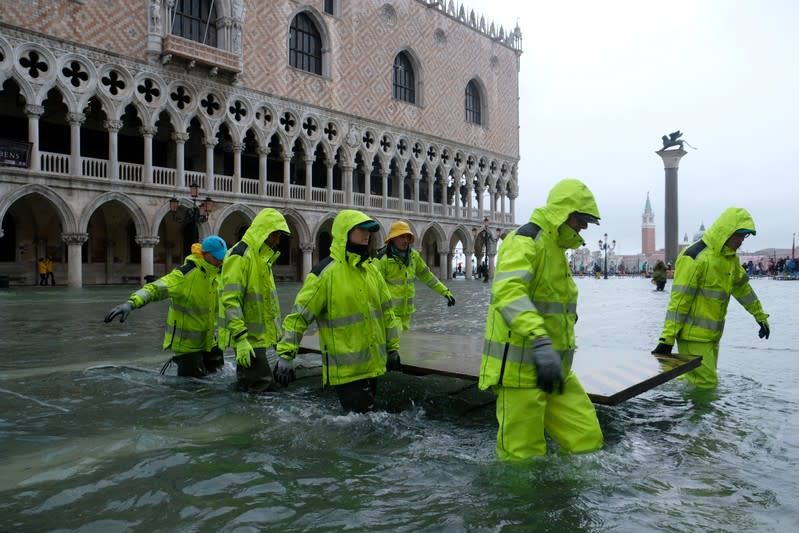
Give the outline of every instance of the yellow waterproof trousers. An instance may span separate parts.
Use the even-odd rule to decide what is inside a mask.
[[[694,384],[697,388],[706,389],[712,389],[716,387],[718,382],[717,373],[717,365],[719,349],[719,342],[706,342],[688,341],[677,338],[678,353],[690,354],[698,356],[702,356],[702,362],[700,366],[680,377],[685,379]]]
[[[538,455],[545,455],[547,450],[544,432],[546,431],[565,451],[577,453],[593,451],[603,447],[603,436],[594,407],[573,371],[570,371],[565,381],[563,394],[549,394],[537,388],[514,388],[497,386],[496,414],[499,426],[496,447],[498,458],[505,460],[519,460]]]

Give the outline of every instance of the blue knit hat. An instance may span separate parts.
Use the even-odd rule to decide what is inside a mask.
[[[216,260],[223,260],[227,251],[227,246],[225,242],[221,237],[214,235],[206,237],[202,242],[201,247],[202,252],[210,253]]]

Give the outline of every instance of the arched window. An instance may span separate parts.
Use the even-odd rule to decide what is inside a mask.
[[[216,47],[217,43],[216,15],[212,12],[213,0],[176,0],[172,30],[173,34],[211,46]]]
[[[482,125],[481,108],[481,97],[478,85],[474,80],[470,80],[467,85],[465,91],[465,118],[466,122]]]
[[[290,28],[289,57],[289,62],[291,66],[305,71],[321,75],[322,73],[322,42],[320,33],[311,18],[303,13],[299,13],[292,21]]]
[[[414,103],[416,102],[415,87],[415,75],[413,66],[407,53],[401,52],[394,58],[393,69],[393,97],[398,100]]]

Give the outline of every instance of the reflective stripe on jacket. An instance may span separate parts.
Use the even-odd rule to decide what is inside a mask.
[[[734,296],[749,313],[759,322],[766,320],[768,316],[763,309],[761,303],[749,283],[749,279],[734,250],[724,245],[737,229],[755,230],[754,221],[746,210],[739,208],[729,208],[723,212],[717,220],[704,234],[701,240],[682,250],[677,260],[671,296],[661,337],[668,344],[674,344],[676,337],[691,341],[718,342],[722,335],[730,296]]]
[[[415,296],[415,279],[418,279],[440,295],[445,296],[451,294],[449,290],[433,273],[420,255],[418,251],[409,248],[409,260],[407,265],[398,257],[391,255],[386,251],[375,263],[387,283],[391,296],[391,303],[395,314],[401,320],[403,330],[408,330],[411,317],[416,311],[414,300]]]
[[[129,300],[136,308],[140,308],[150,302],[169,298],[171,300],[167,315],[163,345],[164,350],[170,349],[177,354],[210,350],[215,344],[214,334],[218,309],[218,288],[219,276],[217,268],[196,255],[189,255],[182,266],[153,282],[146,284],[130,296]]]
[[[227,252],[221,275],[221,292],[220,325],[224,324],[226,331],[224,337],[229,336],[229,344],[235,346],[239,339],[246,338],[254,348],[263,348],[275,345],[280,337],[280,308],[272,271],[272,267],[279,254],[266,244],[265,240],[275,231],[290,232],[284,216],[274,209],[264,208],[255,218],[241,240]]]
[[[360,211],[342,210],[335,218],[332,229],[333,238],[330,257],[319,264],[308,274],[300,291],[296,297],[292,311],[283,321],[284,333],[277,350],[281,357],[293,358],[297,353],[301,339],[310,323],[315,320],[319,328],[323,384],[337,385],[382,375],[386,372],[387,351],[399,350],[399,336],[398,323],[391,308],[388,287],[372,261],[361,261],[360,256],[346,251],[347,234],[354,226],[371,219]]]
[[[546,206],[535,210],[528,224],[508,234],[499,249],[486,325],[479,383],[479,387],[484,390],[496,385],[523,388],[535,388],[537,379],[531,342],[537,337],[546,336],[550,338],[554,349],[561,353],[565,376],[570,369],[572,356],[575,345],[574,328],[578,290],[572,278],[565,252],[567,247],[559,244],[559,229],[573,211],[599,216],[594,197],[584,184],[576,180],[563,180],[553,188]],[[574,232],[578,244],[583,240]]]

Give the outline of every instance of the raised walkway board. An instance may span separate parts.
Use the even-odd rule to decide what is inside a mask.
[[[658,355],[621,348],[617,349],[587,348],[576,351],[573,369],[593,403],[607,405],[615,405],[664,383],[699,366],[701,362],[701,357],[686,354]],[[403,372],[416,375],[435,374],[476,381],[479,376],[483,338],[415,331],[407,331],[402,334],[400,353]],[[305,335],[301,343],[302,351],[319,353],[319,337],[315,335]]]

